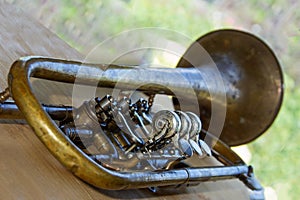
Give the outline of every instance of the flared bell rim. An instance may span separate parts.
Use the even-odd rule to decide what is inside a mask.
[[[236,146],[246,144],[254,140],[263,134],[272,125],[280,110],[283,101],[284,91],[284,85],[283,74],[280,63],[276,56],[274,52],[269,45],[260,38],[256,36],[251,33],[241,30],[229,29],[219,29],[205,34],[196,40],[186,51],[176,66],[182,68],[187,68],[194,67],[189,62],[185,60],[186,55],[191,51],[193,45],[196,43],[200,44],[207,52],[211,56],[214,61],[214,53],[207,44],[211,44],[210,40],[218,40],[223,37],[234,37],[239,40],[245,39],[258,44],[264,49],[268,56],[268,60],[270,58],[273,64],[272,68],[277,71],[278,85],[278,92],[274,101],[274,108],[272,111],[272,113],[259,131],[250,133],[250,132],[245,135],[236,133],[239,131],[232,131],[225,133],[222,131],[220,138],[223,141],[227,144],[231,146]],[[201,66],[196,66],[197,68],[201,68]],[[177,103],[173,100],[174,105]],[[248,128],[251,129],[251,127]]]

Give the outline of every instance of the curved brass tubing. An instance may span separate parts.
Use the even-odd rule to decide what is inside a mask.
[[[142,188],[156,186],[176,185],[183,184],[190,182],[211,181],[220,179],[239,178],[245,182],[250,182],[246,180],[251,176],[252,170],[226,145],[218,141],[214,148],[215,155],[222,154],[225,156],[219,156],[219,160],[228,166],[214,167],[201,167],[154,171],[148,172],[134,172],[136,173],[112,171],[98,164],[81,152],[63,133],[51,119],[33,93],[29,79],[33,77],[43,78],[72,83],[74,82],[78,71],[81,67],[87,70],[97,70],[101,71],[101,68],[91,65],[77,62],[37,57],[25,57],[15,62],[11,68],[8,77],[9,90],[12,97],[27,121],[38,137],[46,146],[53,155],[68,169],[79,178],[94,186],[105,189],[118,190],[130,188]],[[258,183],[253,189],[258,191],[263,190]],[[79,77],[87,80],[94,77],[86,76],[88,77]],[[212,141],[218,140],[211,136]]]

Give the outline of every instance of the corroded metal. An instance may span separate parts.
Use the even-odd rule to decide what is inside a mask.
[[[97,187],[105,189],[112,189],[116,190],[132,188],[141,188],[153,186],[157,186],[178,185],[193,182],[209,181],[232,178],[237,178],[244,174],[248,177],[249,168],[228,146],[211,136],[212,143],[215,143],[214,151],[221,153],[216,153],[215,157],[228,166],[220,167],[201,167],[178,169],[172,169],[156,171],[137,172],[133,173],[129,172],[125,172],[113,171],[98,164],[90,158],[85,155],[66,138],[63,133],[44,110],[42,106],[32,92],[29,77],[35,76],[37,71],[39,75],[46,73],[57,73],[57,66],[54,61],[61,63],[65,61],[66,65],[60,65],[60,68],[69,68],[70,63],[75,66],[79,64],[69,61],[56,60],[45,58],[23,58],[14,63],[10,71],[9,76],[10,91],[19,109],[23,114],[25,118],[36,134],[39,138],[56,158],[68,169],[77,176],[87,182]],[[63,73],[56,74],[58,79],[67,75]],[[261,191],[261,186],[254,190]],[[44,63],[47,63],[46,70]],[[91,66],[83,65],[87,68]],[[51,61],[51,65],[47,64]],[[39,120],[36,120],[38,115]]]
[[[7,88],[2,92],[0,94],[0,103],[3,103],[4,102],[10,97],[9,88]]]
[[[73,117],[72,112],[73,112],[73,108],[71,106],[67,106],[47,105],[42,105],[43,109],[48,113],[51,118],[51,119],[56,120],[60,120],[58,121],[64,120],[68,120],[72,118]],[[0,118],[3,119],[24,119],[24,116],[22,112],[21,113],[17,106],[14,102],[3,102],[5,103],[0,103]]]
[[[223,30],[210,33],[198,39],[187,51],[179,62],[176,69],[160,68],[142,68],[135,66],[121,66],[100,64],[96,65],[89,64],[85,64],[78,62],[50,59],[45,60],[40,58],[32,59],[32,65],[40,65],[44,70],[37,69],[35,72],[35,77],[64,82],[73,83],[76,78],[76,83],[81,83],[106,87],[122,89],[136,89],[154,94],[163,94],[172,95],[176,94],[176,97],[185,97],[181,102],[181,109],[188,111],[196,109],[194,103],[190,98],[196,95],[201,113],[201,118],[205,131],[209,128],[211,121],[213,97],[220,95],[225,95],[225,102],[220,102],[216,101],[219,105],[221,110],[226,110],[226,114],[224,126],[221,132],[220,138],[231,146],[241,145],[250,142],[265,132],[268,127],[272,124],[279,111],[283,97],[283,75],[278,61],[272,50],[261,40],[251,34],[234,30]],[[208,88],[207,84],[208,80],[203,78],[207,73],[212,84],[215,80],[213,72],[215,65],[220,73],[224,86],[224,91],[220,91],[218,87],[212,88]],[[195,52],[200,49],[194,45],[199,43],[208,53],[214,63],[209,63]],[[219,132],[209,131],[218,136]],[[216,119],[217,122],[222,120]],[[176,106],[176,99],[174,103]]]
[[[224,81],[227,101],[226,108],[226,116],[224,126],[220,138],[227,144],[231,146],[240,145],[250,142],[258,137],[265,132],[273,122],[279,111],[283,97],[283,77],[280,65],[275,55],[269,46],[260,39],[253,35],[245,32],[234,30],[223,30],[209,33],[201,37],[190,46],[182,57],[177,66],[181,68],[197,68],[201,70],[206,67],[207,60],[203,59],[201,56],[197,56],[197,45],[201,45],[210,56],[215,63]],[[207,130],[211,121],[210,108],[211,110],[211,103],[208,96],[207,99],[203,99],[199,106],[202,111],[201,119],[203,122],[203,127]],[[191,60],[198,65],[191,64]]]
[[[9,92],[2,93],[4,98],[7,93],[13,98],[20,112],[13,106],[4,111],[3,115],[12,111],[16,117],[24,117],[35,133],[50,151],[64,166],[81,179],[99,188],[117,190],[131,188],[139,188],[187,184],[204,181],[212,181],[221,179],[238,178],[244,182],[259,198],[263,198],[263,189],[253,175],[252,168],[247,166],[240,157],[233,152],[228,145],[236,145],[248,142],[259,136],[270,126],[278,112],[281,103],[283,91],[282,74],[277,60],[270,48],[257,38],[247,33],[231,30],[220,30],[202,37],[196,43],[200,43],[212,58],[220,72],[222,80],[225,85],[225,91],[217,90],[209,91],[206,81],[203,77],[210,75],[214,65],[197,61],[197,65],[193,67],[188,58],[190,54],[195,55],[192,46],[182,58],[176,69],[154,68],[140,68],[136,66],[122,66],[98,64],[89,64],[72,61],[38,57],[25,57],[20,59],[13,64],[8,75]],[[200,152],[197,148],[202,145],[202,150],[208,154],[211,154],[225,166],[217,167],[193,167],[175,168],[169,167],[155,171],[138,171],[133,173],[125,171],[112,170],[96,162],[85,154],[68,139],[51,117],[51,110],[47,110],[35,97],[31,88],[30,77],[34,77],[63,82],[92,85],[123,89],[137,89],[151,95],[158,94],[165,94],[178,97],[185,97],[187,104],[193,101],[189,98],[195,94],[201,111],[201,121],[204,127],[205,143],[197,143],[186,140],[186,144],[192,144],[195,151]],[[211,103],[216,103],[227,108],[227,113],[223,130],[220,137],[225,143],[219,140],[212,134],[207,131],[207,127],[211,120]],[[226,96],[226,102],[214,102],[213,94]],[[62,108],[62,112],[67,113],[72,112],[73,107],[67,112]],[[178,81],[178,77],[182,77],[186,81]],[[212,152],[207,148],[213,144]],[[202,125],[198,122],[193,129]],[[189,133],[192,138],[198,138],[193,134]],[[214,76],[210,76],[211,81],[214,82]],[[100,138],[100,143],[107,139]],[[187,125],[185,130],[191,129]],[[76,132],[69,131],[71,135]],[[102,158],[106,155],[98,155]],[[174,104],[177,105],[176,98]],[[86,134],[91,132],[81,132]],[[186,138],[183,133],[182,138]]]

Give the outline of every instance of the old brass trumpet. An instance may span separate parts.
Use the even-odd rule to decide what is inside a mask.
[[[96,64],[89,64],[73,61],[36,57],[22,57],[12,65],[8,77],[8,89],[1,93],[1,118],[25,118],[38,137],[61,163],[74,174],[90,184],[100,188],[115,190],[134,188],[154,188],[162,186],[180,185],[233,178],[238,178],[252,190],[251,199],[263,199],[263,189],[254,176],[252,168],[246,165],[240,157],[231,150],[229,146],[245,144],[258,137],[271,125],[279,110],[283,94],[283,80],[279,63],[271,49],[257,37],[245,32],[234,30],[219,30],[207,34],[198,39],[184,54],[175,69],[161,68],[141,68],[137,66],[127,66]],[[127,97],[120,98],[109,95],[88,101],[78,108],[67,106],[52,106],[42,105],[35,96],[31,88],[30,77],[39,78],[62,82],[91,85],[97,83],[98,87],[117,88],[121,90],[138,90],[152,97],[157,94],[172,95],[175,111],[163,110],[151,114],[150,99],[133,102]],[[226,111],[223,121],[224,125],[220,133],[209,130],[212,121],[212,104]],[[200,159],[205,156],[209,156],[219,161],[224,166],[199,166],[190,163],[187,159]],[[213,67],[217,72],[224,86],[223,92],[217,84],[213,91],[205,84],[210,81],[214,84],[216,79]],[[216,65],[211,66],[199,54],[197,45],[201,46],[209,55]],[[225,96],[225,103],[215,100],[214,96]],[[84,143],[97,148],[92,154]],[[15,101],[11,103],[5,101],[10,96]],[[178,81],[177,73],[186,81]],[[200,112],[196,114],[191,112],[199,108]],[[191,97],[196,96],[196,105]],[[216,136],[220,136],[220,141]]]

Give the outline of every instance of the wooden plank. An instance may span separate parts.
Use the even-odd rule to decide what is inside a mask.
[[[86,184],[74,176],[63,167],[47,150],[34,134],[30,127],[23,121],[17,123],[1,120],[0,127],[1,132],[0,137],[0,199],[164,199],[169,200],[184,199],[247,199],[245,188],[239,181],[235,180],[199,184],[199,186],[186,189],[178,189],[160,194],[154,194],[145,189],[141,190],[111,191],[96,189]],[[7,4],[0,3],[0,86],[3,90],[6,86],[6,76],[12,63],[21,56],[36,55],[76,60],[82,60],[83,56],[37,22],[26,15],[21,11]],[[54,102],[58,98],[60,103],[65,103],[70,102],[71,90],[70,86],[66,86],[61,84],[53,85],[46,81],[35,81],[34,84],[36,93],[43,102]]]

